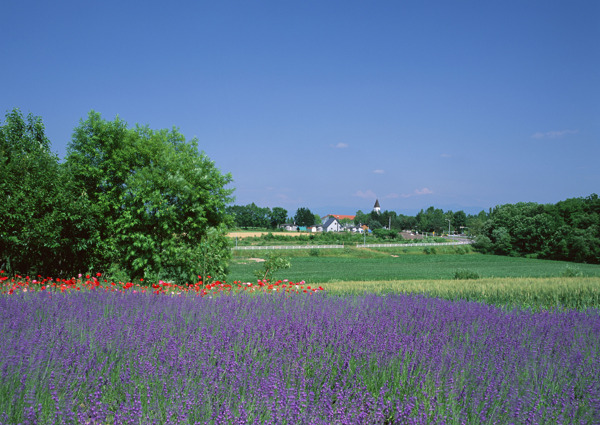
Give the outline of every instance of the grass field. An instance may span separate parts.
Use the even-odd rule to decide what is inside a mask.
[[[296,281],[303,280],[310,284],[322,284],[334,282],[357,281],[439,280],[453,278],[456,271],[462,269],[473,271],[483,278],[558,277],[575,274],[583,276],[600,277],[600,265],[576,264],[565,262],[486,255],[472,253],[464,255],[459,254],[411,255],[396,251],[396,255],[381,251],[368,257],[369,253],[356,250],[358,254],[345,257],[319,255],[313,256],[296,252],[286,252],[282,255],[291,255],[291,269],[279,271],[274,277]],[[255,279],[253,271],[261,268],[261,264],[251,261],[244,257],[235,257],[231,264],[228,280],[244,280],[251,281]],[[256,257],[265,256],[266,252],[252,251],[246,254]],[[358,255],[363,255],[369,258],[359,258]]]

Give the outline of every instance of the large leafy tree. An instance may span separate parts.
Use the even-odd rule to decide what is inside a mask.
[[[315,216],[308,208],[302,207],[297,209],[294,219],[295,223],[300,226],[311,226],[315,224]]]
[[[270,224],[272,228],[276,228],[280,225],[286,222],[288,213],[287,210],[281,207],[275,207],[271,210],[270,217]]]
[[[74,194],[70,192],[56,155],[50,151],[50,142],[45,133],[44,125],[41,118],[30,114],[25,118],[19,109],[14,109],[6,114],[4,122],[0,124],[0,191],[2,198],[0,205],[0,267],[12,273],[33,273],[47,275],[55,275],[73,271],[78,265],[75,245],[70,238],[76,227],[72,214],[75,201]]]
[[[103,253],[103,261],[126,272],[132,277],[145,277],[189,281],[200,273],[223,276],[229,254],[226,229],[231,220],[225,209],[233,190],[227,188],[232,176],[222,174],[204,153],[199,153],[196,139],[189,141],[175,129],[154,131],[146,127],[129,128],[122,120],[107,121],[94,111],[76,129],[68,150],[67,167],[89,202],[91,213],[98,219],[93,240],[94,248]]]
[[[417,224],[418,229],[423,232],[435,232],[441,234],[447,227],[447,222],[445,221],[444,214],[443,210],[434,208],[435,207],[431,206],[425,211],[421,210],[416,216]]]
[[[15,109],[6,114],[4,122],[0,126],[0,191],[3,199],[0,203],[0,268],[16,272],[26,273],[36,268],[44,269],[48,259],[59,238],[59,234],[53,224],[57,218],[51,209],[55,201],[58,164],[56,156],[50,152],[50,143],[46,136],[42,119],[30,114],[25,118],[19,109]]]

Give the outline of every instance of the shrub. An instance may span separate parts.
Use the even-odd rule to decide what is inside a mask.
[[[479,279],[481,277],[478,273],[471,270],[465,269],[459,269],[454,272],[454,279],[459,280],[475,279]]]
[[[561,274],[562,277],[581,277],[584,275],[583,274],[578,268],[567,265],[563,272]]]

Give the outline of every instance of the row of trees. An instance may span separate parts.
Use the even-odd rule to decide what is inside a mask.
[[[584,198],[573,198],[553,204],[523,203],[501,205],[475,215],[469,215],[461,211],[456,212],[446,211],[432,207],[421,211],[414,217],[407,216],[388,211],[378,214],[374,212],[367,214],[358,211],[354,222],[368,225],[370,229],[389,228],[396,230],[410,229],[422,232],[435,232],[439,234],[449,232],[465,233],[476,237],[475,248],[484,253],[592,263],[600,264],[600,201],[596,193]]]
[[[275,207],[271,209],[267,207],[259,207],[252,203],[244,206],[238,205],[228,206],[226,210],[232,217],[235,226],[241,228],[268,228],[275,229],[281,224],[285,223],[287,219],[287,210],[280,207]]]
[[[229,252],[226,231],[232,220],[225,210],[233,190],[226,187],[232,180],[230,175],[221,173],[204,153],[199,153],[196,139],[188,140],[176,130],[153,130],[145,126],[130,127],[119,118],[109,122],[93,111],[75,129],[63,164],[51,151],[41,118],[30,114],[26,118],[16,109],[7,114],[0,128],[0,191],[5,195],[0,207],[0,268],[13,273],[39,273],[45,276],[63,276],[87,270],[106,272],[134,278],[170,279],[180,281],[192,281],[201,273],[219,276],[224,274]]]
[[[302,207],[298,209],[293,217],[287,217],[288,211],[281,207],[275,207],[271,209],[268,207],[259,207],[252,203],[244,206],[238,205],[234,205],[227,207],[227,211],[232,217],[235,226],[239,228],[266,228],[277,229],[281,224],[288,223],[295,223],[300,226],[311,226],[317,224],[321,224],[321,218],[317,215],[312,213],[308,208]]]
[[[463,211],[454,212],[450,211],[444,212],[443,210],[430,207],[426,210],[422,210],[415,216],[409,216],[397,213],[393,211],[386,211],[379,213],[373,211],[367,214],[359,210],[355,216],[354,222],[356,225],[363,224],[367,225],[371,229],[376,229],[385,228],[393,230],[415,230],[421,232],[434,232],[440,234],[448,232],[449,227],[452,232],[462,233],[471,225],[478,216],[469,216]]]
[[[448,231],[449,225],[452,231],[461,233],[471,226],[475,229],[480,229],[482,225],[477,222],[486,219],[487,215],[483,212],[476,216],[468,216],[464,211],[452,212],[430,207],[426,210],[422,210],[415,216],[409,216],[390,211],[379,213],[373,211],[367,214],[359,210],[356,214],[353,222],[347,219],[342,220],[343,224],[366,225],[373,230],[387,228],[385,229],[398,230],[412,229],[422,232],[435,232],[440,234]],[[246,205],[234,205],[227,207],[227,212],[233,217],[234,225],[239,228],[268,228],[275,229],[284,223],[294,223],[300,226],[309,226],[322,224],[322,220],[318,214],[312,213],[310,209],[305,207],[298,208],[293,216],[287,217],[288,211],[278,206],[271,209],[267,207],[258,207],[255,203]]]
[[[596,193],[584,198],[573,198],[553,204],[521,203],[501,205],[493,209],[484,223],[474,246],[482,252],[515,256],[525,256],[548,259],[600,264],[600,200]]]

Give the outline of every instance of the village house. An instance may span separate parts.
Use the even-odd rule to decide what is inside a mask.
[[[307,231],[312,233],[323,232],[323,226],[321,225],[312,225],[314,226],[309,226],[307,227]]]
[[[329,217],[323,225],[323,231],[326,232],[339,232],[343,230],[343,227],[337,219],[337,218],[333,217]]]

